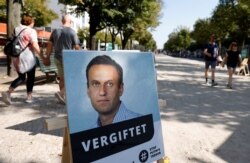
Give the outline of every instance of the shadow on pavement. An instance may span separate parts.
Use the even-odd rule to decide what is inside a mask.
[[[232,90],[226,89],[227,76],[226,72],[218,73],[216,74],[216,78],[219,85],[216,87],[201,85],[204,81],[204,67],[201,63],[194,67],[195,64],[170,62],[173,60],[162,60],[157,62],[159,66],[157,66],[158,76],[158,92],[159,98],[167,101],[167,106],[161,110],[161,116],[162,120],[174,120],[186,123],[191,123],[196,122],[201,123],[209,127],[213,128],[213,125],[225,125],[227,130],[233,133],[221,146],[216,149],[215,154],[227,162],[250,162],[250,155],[249,157],[250,149],[250,109],[249,105],[250,91],[250,77],[243,78],[236,75],[234,78],[234,89]],[[200,158],[189,158],[197,162],[204,162],[204,160],[200,160]]]
[[[47,131],[46,127],[45,126],[45,119],[48,117],[43,117],[39,118],[29,121],[23,123],[17,124],[13,126],[7,127],[6,129],[18,130],[21,131],[30,132],[30,135],[43,134],[47,134],[51,135],[58,136],[62,137],[63,135],[63,130],[61,129],[51,131]]]
[[[45,127],[45,119],[47,118],[58,117],[58,115],[66,115],[66,106],[59,103],[54,95],[55,91],[57,91],[58,87],[54,80],[48,81],[45,75],[36,76],[34,89],[33,94],[34,99],[33,103],[25,103],[26,95],[26,88],[25,84],[18,87],[14,92],[12,96],[12,100],[13,104],[9,106],[4,104],[0,94],[0,114],[4,115],[11,114],[20,114],[20,116],[27,113],[34,117],[41,117],[36,119],[18,124],[5,128],[6,129],[18,130],[28,132],[30,132],[30,135],[43,134],[58,136],[63,136],[63,129],[48,131]],[[7,81],[1,84],[7,88],[12,81]],[[30,111],[30,110],[33,110],[31,114]]]
[[[250,162],[250,155],[249,157],[250,151],[250,145],[249,147],[250,141],[250,118],[249,117],[245,119],[244,119],[236,129],[232,135],[215,151],[215,154],[222,158],[224,160],[229,163],[234,163],[236,162],[241,163]],[[240,151],[240,155],[239,153],[238,151]]]

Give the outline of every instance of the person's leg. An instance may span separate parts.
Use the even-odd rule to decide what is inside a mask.
[[[14,89],[20,85],[24,82],[25,82],[26,78],[26,74],[24,74],[18,73],[18,77],[12,82],[9,88],[10,93],[14,91]]]
[[[57,66],[59,81],[59,89],[60,91],[55,93],[55,95],[59,100],[62,104],[65,104],[65,90],[64,81],[63,66],[62,61],[59,61],[59,60],[55,58],[55,65]]]
[[[32,102],[32,96],[33,88],[35,79],[35,75],[36,67],[35,65],[28,73],[27,71],[27,80],[26,84],[27,92],[27,98],[26,102]]]
[[[63,66],[62,61],[59,60],[55,58],[55,60],[54,61],[57,68],[57,75],[59,79],[59,90],[61,91],[64,87],[64,81]]]
[[[215,68],[212,68],[211,71],[211,79],[214,83],[215,77]]]
[[[60,77],[59,84],[59,85],[60,92],[63,96],[65,93],[64,89],[65,91],[64,86],[65,88],[64,81],[64,76],[60,76],[59,79]]]
[[[229,68],[228,71],[229,76],[228,83],[231,87],[232,85],[232,80],[233,72],[233,68]]]
[[[12,82],[8,90],[9,91],[3,92],[2,93],[2,97],[4,102],[9,105],[11,104],[11,94],[14,90],[14,89],[24,82],[26,78],[26,74],[24,74],[18,73],[18,77]]]
[[[232,86],[233,82],[232,84],[233,80],[233,74],[235,73],[236,67],[237,66],[235,66],[231,65],[233,66],[228,66],[228,76],[229,74],[228,83],[228,87],[232,89]]]
[[[208,72],[210,64],[210,62],[209,61],[205,61],[205,80],[207,85],[208,81]]]
[[[215,81],[215,73],[216,65],[216,61],[212,61],[211,64],[211,74],[212,86],[218,85],[217,84]]]

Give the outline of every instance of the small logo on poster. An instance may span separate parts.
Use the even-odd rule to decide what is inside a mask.
[[[148,151],[146,150],[142,150],[139,154],[139,159],[141,163],[142,161],[142,163],[147,161],[149,156]]]

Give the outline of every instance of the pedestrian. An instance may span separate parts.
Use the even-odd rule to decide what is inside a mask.
[[[50,65],[50,56],[53,50],[54,50],[54,59],[56,67],[57,67],[59,80],[59,89],[60,91],[55,93],[55,95],[62,104],[65,104],[65,89],[64,78],[63,67],[62,54],[64,49],[74,49],[79,50],[80,48],[80,42],[76,33],[71,27],[71,19],[70,15],[64,15],[62,18],[62,28],[58,29],[55,29],[52,33],[48,42],[47,48],[46,51],[46,56],[45,54],[46,59],[44,62],[45,65]]]
[[[12,57],[13,64],[15,68],[18,75],[18,76],[11,84],[7,92],[2,92],[2,98],[4,102],[8,105],[12,104],[11,97],[11,93],[20,85],[26,81],[27,97],[26,101],[27,103],[31,103],[33,102],[32,93],[34,84],[36,68],[36,55],[42,57],[40,58],[44,59],[42,55],[40,53],[40,49],[38,43],[37,33],[35,29],[33,29],[33,28],[35,21],[33,17],[29,15],[23,15],[21,20],[21,24],[14,29],[14,34],[16,35],[19,33],[23,30],[23,31],[20,35],[20,37],[19,42],[23,50],[24,49],[25,49],[20,55],[19,57]],[[26,79],[26,75],[27,77],[27,82]]]
[[[218,47],[215,41],[215,39],[216,39],[214,34],[213,33],[210,37],[209,43],[206,46],[204,50],[205,60],[205,77],[206,85],[208,85],[208,73],[210,65],[211,67],[211,86],[215,86],[218,84],[215,81],[215,70],[217,61],[218,51]]]
[[[247,65],[249,70],[250,70],[250,54],[248,54],[248,60],[247,64],[249,65]],[[248,73],[250,73],[249,71]]]
[[[227,65],[228,75],[228,81],[227,88],[233,89],[232,85],[233,73],[234,75],[237,65],[241,65],[242,60],[241,57],[240,50],[239,52],[237,44],[236,42],[232,42],[229,47],[223,60],[223,62],[222,66],[223,68],[225,63]]]

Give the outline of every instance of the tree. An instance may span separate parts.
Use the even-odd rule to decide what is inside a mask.
[[[36,21],[35,22],[35,26],[39,27],[44,26],[46,26],[52,22],[52,20],[54,20],[58,18],[58,15],[52,10],[47,7],[47,0],[36,0],[35,4],[34,1],[35,0],[25,0],[25,4],[23,10],[23,14],[27,14],[26,13],[30,14],[35,17]]]
[[[221,49],[221,43],[225,38],[230,31],[234,31],[236,27],[234,22],[233,19],[232,8],[227,5],[227,6],[219,4],[215,9],[213,12],[211,20],[210,28],[211,26],[212,33],[216,34],[216,36],[219,42],[219,46]]]
[[[242,47],[243,45],[244,47],[245,41],[248,38],[250,26],[250,10],[249,6],[250,2],[249,0],[244,0],[240,1],[234,0],[223,0],[225,1],[220,1],[220,4],[218,5],[213,13],[212,18],[212,23],[217,26],[216,31],[219,36],[221,36],[222,39],[226,37],[226,35],[229,39],[230,37],[242,43]]]
[[[198,19],[195,23],[193,28],[194,28],[192,32],[191,31],[191,36],[196,42],[196,44],[201,46],[208,42],[209,37],[212,33],[211,28],[211,22],[209,18],[205,19]]]
[[[141,51],[153,51],[157,48],[156,45],[155,39],[154,41],[152,34],[149,31],[145,30],[140,32],[136,32],[133,34],[133,38],[139,42],[139,46]]]
[[[0,22],[2,22],[6,23],[7,21],[6,16],[7,18],[7,11],[6,4],[6,0],[0,0]]]
[[[114,44],[118,44],[116,45],[121,46],[121,42],[119,38],[119,37],[116,36],[113,38],[114,35],[113,35],[110,33],[106,31],[107,32],[102,31],[98,31],[100,32],[97,32],[96,37],[96,39],[102,41],[100,42],[105,43],[112,42],[113,45],[112,46],[114,50]]]
[[[95,42],[94,37],[97,32],[107,27],[111,27],[116,30],[112,30],[113,37],[114,39],[118,32],[122,35],[122,44],[124,49],[126,43],[135,30],[140,24],[145,28],[156,25],[158,21],[157,17],[159,13],[160,4],[155,0],[130,0],[132,1],[122,0],[117,1],[109,0],[105,1],[101,0],[88,0],[84,1],[70,0],[61,0],[58,2],[65,4],[73,5],[77,5],[75,12],[78,14],[85,12],[88,12],[90,19],[89,23],[90,23],[90,41],[89,41],[91,49],[96,48],[91,44]]]
[[[240,3],[236,5],[236,12],[234,16],[235,20],[234,18],[236,24],[238,25],[238,30],[237,32],[239,36],[242,41],[242,46],[243,48],[245,44],[245,40],[248,38],[250,31],[250,6],[242,3]]]
[[[60,3],[67,5],[75,5],[77,6],[74,12],[76,14],[82,14],[86,11],[89,15],[89,25],[90,23],[89,30],[89,45],[90,49],[94,50],[96,48],[95,43],[96,43],[95,34],[106,27],[103,20],[103,16],[105,12],[105,6],[106,6],[108,2],[105,2],[101,0],[88,0],[84,1],[76,0],[59,0],[59,4]]]
[[[7,18],[7,38],[10,38],[12,34],[15,27],[20,24],[20,16],[21,8],[23,5],[23,1],[6,0],[7,8],[6,16]],[[12,75],[11,61],[11,57],[9,56],[7,56],[7,75],[10,76]]]
[[[176,29],[169,35],[169,39],[168,40],[164,45],[164,50],[177,51],[181,51],[185,50],[189,47],[191,43],[190,30],[186,27],[181,26]]]
[[[21,14],[30,14],[34,17],[36,18],[35,25],[35,26],[39,27],[42,26],[46,26],[52,22],[53,20],[58,18],[58,15],[47,7],[48,0],[36,0],[34,4],[34,0],[24,0],[24,4],[22,10],[21,9]],[[6,19],[6,0],[0,0],[0,21],[3,22],[7,22]],[[19,22],[16,26],[21,22],[19,20]],[[20,16],[15,18],[17,18],[19,17],[20,20]]]
[[[82,29],[78,29],[77,35],[78,35],[80,42],[83,42],[84,40],[87,41],[87,46],[88,44],[89,36],[89,29],[90,28],[86,27]],[[89,48],[88,46],[86,47]]]
[[[144,0],[146,1],[142,1],[141,7],[139,2],[138,7],[133,10],[131,10],[135,12],[130,19],[126,21],[126,18],[125,20],[121,20],[121,22],[118,21],[116,26],[120,32],[122,41],[122,48],[124,49],[126,45],[127,42],[132,35],[132,34],[136,32],[145,31],[149,28],[153,29],[159,25],[159,23],[158,19],[160,15],[160,6],[161,6],[160,2],[153,0]]]
[[[29,14],[32,14],[35,18],[36,16],[36,24],[37,26],[41,26],[49,24],[53,19],[57,18],[57,16],[52,10],[48,10],[46,4],[46,0],[37,0],[35,4],[34,1],[30,0],[0,0],[0,21],[3,22],[7,23],[7,37],[10,38],[15,27],[19,25],[21,20],[21,12],[25,13],[29,12]],[[8,55],[7,60],[7,75],[11,76],[11,59]],[[41,21],[41,19],[43,19],[46,21]]]

